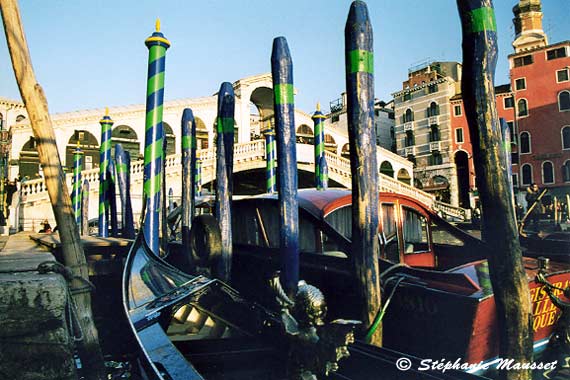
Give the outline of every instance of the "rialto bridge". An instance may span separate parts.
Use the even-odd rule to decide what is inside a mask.
[[[248,194],[264,192],[265,144],[261,131],[273,120],[273,93],[270,73],[237,80],[233,85],[236,94],[234,166],[236,193]],[[18,229],[37,229],[41,220],[53,218],[39,163],[35,140],[22,103],[0,98],[0,126],[10,131],[11,143],[8,179],[21,178],[20,189],[11,206],[10,225]],[[202,181],[206,190],[215,173],[214,125],[217,111],[217,95],[206,97],[168,101],[164,102],[164,126],[167,142],[166,175],[167,189],[172,189],[175,196],[181,194],[180,123],[183,109],[192,108],[197,124],[198,154],[202,161]],[[92,219],[97,215],[99,149],[101,129],[99,121],[106,111],[100,109],[55,114],[51,116],[56,136],[56,142],[62,162],[69,174],[72,168],[72,153],[78,142],[85,154],[83,178],[90,182],[89,214]],[[144,143],[145,105],[140,104],[131,106],[109,107],[109,113],[114,122],[112,133],[112,146],[119,142],[131,155],[131,191],[135,214],[140,212],[142,187],[142,150]],[[390,169],[387,174],[381,174],[381,189],[412,195],[430,205],[437,205],[433,197],[409,185],[413,180],[413,168],[411,162],[382,148],[377,148],[378,165]],[[348,132],[326,127],[328,119],[325,123],[326,158],[329,168],[330,186],[351,186],[349,162],[345,154],[348,150]],[[300,187],[313,187],[314,157],[312,141],[313,123],[309,114],[296,109],[295,123],[298,139],[297,150]],[[438,207],[447,213],[458,214],[462,211],[438,203]],[[68,174],[68,187],[72,180]]]

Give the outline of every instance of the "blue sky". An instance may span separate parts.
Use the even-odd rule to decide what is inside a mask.
[[[165,100],[212,95],[224,80],[231,82],[246,76],[269,72],[272,41],[275,36],[286,36],[293,58],[297,108],[312,113],[318,100],[327,111],[329,102],[339,97],[344,90],[344,27],[351,1],[345,0],[211,0],[207,1],[187,0],[140,1],[128,0],[20,0],[23,22],[37,78],[45,90],[51,113],[141,103],[145,102],[147,51],[143,41],[153,32],[155,19],[160,16],[163,34],[173,43],[167,54],[165,92]],[[461,61],[461,30],[455,0],[377,0],[368,2],[374,33],[375,67],[375,96],[388,101],[407,77],[407,69],[416,63],[428,59]],[[495,0],[500,49],[495,84],[509,83],[507,55],[513,52],[511,44],[514,34],[512,9],[516,0]],[[570,39],[570,0],[543,0],[544,26],[551,43]],[[0,96],[19,99],[3,32],[0,41]]]

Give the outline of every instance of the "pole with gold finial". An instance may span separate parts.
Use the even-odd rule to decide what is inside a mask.
[[[314,123],[314,144],[315,166],[315,185],[318,190],[322,190],[327,186],[323,183],[324,179],[321,167],[321,163],[324,159],[324,119],[326,118],[322,113],[320,109],[320,103],[317,103],[317,111],[313,114],[312,119]]]
[[[81,174],[83,166],[83,157],[84,153],[80,148],[80,141],[78,139],[77,143],[73,158],[74,165],[73,166],[73,173],[72,196],[72,206],[75,218],[81,232],[81,188],[82,184],[81,180],[82,178]]]
[[[109,199],[108,195],[109,183],[109,166],[111,158],[111,133],[113,122],[109,115],[109,109],[106,108],[105,116],[100,120],[101,128],[100,164],[99,187],[99,202],[98,237],[109,237]]]
[[[149,51],[147,85],[144,163],[144,196],[146,200],[146,206],[143,232],[146,242],[155,255],[159,256],[159,244],[161,205],[161,191],[163,163],[164,156],[163,145],[164,134],[163,129],[163,110],[164,88],[165,62],[166,50],[170,47],[170,43],[160,31],[160,21],[157,19],[155,32],[144,41]]]

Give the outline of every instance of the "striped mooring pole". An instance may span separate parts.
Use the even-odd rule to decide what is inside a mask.
[[[170,43],[160,31],[160,23],[157,19],[155,32],[144,41],[149,51],[147,87],[144,163],[144,186],[143,191],[146,202],[145,218],[143,228],[144,237],[149,247],[155,255],[159,256],[160,250],[160,243],[161,193],[163,162],[164,155],[163,148],[163,107],[165,66],[166,50],[170,47]]]
[[[82,203],[81,212],[81,235],[89,235],[89,226],[88,222],[89,208],[89,182],[86,178],[83,182],[81,190],[82,195],[81,196],[81,205]]]
[[[195,186],[196,196],[201,196],[202,191],[202,179],[201,181],[202,166],[201,161],[198,157],[196,160],[195,173],[194,171],[195,179]]]
[[[110,214],[111,234],[112,237],[118,237],[118,218],[117,213],[116,190],[116,181],[115,166],[114,161],[110,158],[108,169],[108,190],[107,196]]]
[[[320,159],[319,167],[321,180],[321,189],[319,190],[326,190],[328,187],[328,165],[326,159],[326,158],[323,154]]]
[[[297,173],[296,140],[294,117],[294,106],[293,65],[287,41],[284,37],[276,37],[273,42],[271,60],[272,76],[274,91],[274,107],[278,165],[279,187],[278,195],[280,214],[280,246],[281,266],[280,281],[283,288],[289,298],[293,300],[297,293],[299,278],[299,224],[297,190],[298,184]]]
[[[196,158],[196,125],[193,113],[190,108],[185,108],[182,115],[181,126],[181,131],[182,139],[181,143],[182,153],[182,218],[181,223],[182,227],[182,244],[185,250],[190,249],[190,232],[195,211],[196,178],[195,174]]]
[[[216,167],[216,191],[215,214],[220,226],[222,244],[222,250],[217,269],[217,277],[225,282],[229,282],[231,271],[232,243],[231,214],[233,157],[234,126],[235,97],[232,85],[228,82],[224,82],[221,86],[218,95],[217,139],[216,156],[217,156]]]
[[[361,307],[360,318],[368,329],[367,340],[375,344],[381,344],[382,333],[380,324],[375,319],[381,304],[381,297],[379,281],[379,246],[377,237],[379,221],[378,177],[376,153],[374,118],[373,32],[366,3],[362,1],[354,1],[351,5],[345,28],[345,56],[346,78],[347,112],[352,182],[352,251],[357,278],[359,282],[359,303]]]
[[[72,201],[73,210],[76,222],[81,232],[81,224],[82,216],[81,212],[82,206],[81,188],[82,184],[82,177],[81,173],[83,168],[83,157],[84,153],[80,148],[79,141],[77,141],[77,146],[73,156],[74,165],[73,166]]]
[[[119,189],[119,193],[121,201],[122,233],[123,238],[131,239],[135,237],[134,222],[131,200],[130,193],[130,154],[124,150],[121,144],[116,144],[115,149],[115,155],[117,179]]]
[[[110,117],[108,108],[106,108],[105,116],[100,120],[101,130],[100,163],[99,188],[98,237],[109,237],[109,196],[108,192],[109,186],[109,167],[111,159],[111,133],[113,121]]]
[[[269,124],[266,129],[261,132],[265,135],[266,158],[266,193],[274,193],[277,191],[276,178],[276,148],[275,133]]]
[[[326,117],[322,113],[320,109],[320,103],[317,103],[317,111],[313,114],[312,119],[314,123],[314,148],[315,170],[315,185],[318,190],[322,190],[325,188],[321,165],[322,157],[324,158],[324,121]]]

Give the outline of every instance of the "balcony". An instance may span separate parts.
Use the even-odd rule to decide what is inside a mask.
[[[405,150],[405,155],[406,157],[411,155],[415,155],[415,146],[411,146],[413,147],[406,147]]]
[[[430,151],[440,151],[441,146],[441,142],[439,141],[434,141],[436,142],[431,142],[429,143],[430,149]]]
[[[430,126],[433,125],[438,125],[439,123],[439,117],[437,114],[436,116],[432,116],[428,117],[428,122]]]
[[[411,131],[413,131],[414,128],[413,121],[408,122],[404,123],[404,132]]]

